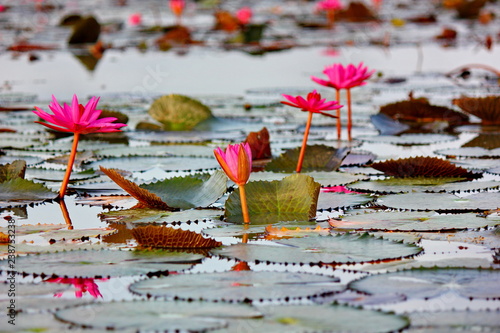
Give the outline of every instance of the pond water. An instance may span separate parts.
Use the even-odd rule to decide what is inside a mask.
[[[72,139],[44,131],[31,111],[36,105],[46,111],[52,95],[66,102],[76,93],[81,101],[100,95],[100,106],[128,115],[128,125],[121,136],[87,138],[79,143],[79,152],[87,152],[73,172],[69,195],[62,202],[31,198],[21,202],[4,187],[0,202],[0,229],[5,235],[15,226],[15,247],[3,243],[0,280],[4,289],[0,301],[5,310],[12,302],[17,312],[14,326],[8,310],[0,315],[1,332],[48,331],[145,331],[296,332],[341,331],[374,332],[475,331],[492,332],[500,330],[499,257],[500,127],[481,125],[481,119],[472,115],[467,123],[450,127],[437,120],[412,131],[381,135],[391,128],[376,122],[382,105],[424,96],[430,103],[460,111],[451,101],[464,95],[474,97],[499,96],[499,8],[489,2],[483,10],[498,15],[490,24],[479,24],[477,19],[457,20],[455,10],[445,9],[436,1],[385,2],[377,14],[379,20],[360,24],[339,20],[333,30],[316,26],[325,22],[312,1],[252,1],[254,23],[268,23],[260,44],[227,43],[236,33],[213,31],[215,5],[210,1],[188,2],[182,21],[198,44],[176,45],[163,52],[154,43],[164,32],[143,31],[156,25],[167,26],[176,22],[165,1],[60,0],[56,1],[4,1],[0,16],[0,108],[0,151],[0,165],[26,159],[27,167],[25,178],[57,192],[64,173]],[[314,115],[308,144],[350,149],[350,153],[336,171],[307,172],[324,187],[335,186],[340,193],[321,191],[315,216],[309,220],[259,216],[247,228],[223,216],[234,187],[203,209],[182,209],[181,215],[132,209],[137,201],[99,170],[99,166],[125,170],[125,179],[141,184],[189,176],[201,172],[214,174],[219,168],[212,149],[243,141],[250,132],[268,128],[273,158],[301,145],[307,114],[279,104],[283,94],[304,95],[315,89],[330,100],[335,92],[310,81],[331,63],[362,63],[376,72],[365,86],[353,88],[353,141],[348,141],[345,127],[342,132],[343,140],[337,140],[334,119]],[[383,173],[369,166],[373,162],[422,156],[442,158],[483,176],[473,181],[404,182],[384,183]],[[215,119],[186,132],[148,131],[136,128],[142,122],[155,122],[147,112],[158,97],[175,93],[198,99],[210,107]],[[221,242],[220,246],[202,252],[189,250],[127,252],[139,246],[130,229],[150,224],[194,232]],[[103,26],[99,39],[108,47],[99,57],[89,58],[87,46],[67,46],[71,28],[57,26],[63,16],[71,13],[94,15]],[[284,174],[253,172],[250,181],[282,179]],[[235,13],[246,1],[220,2],[220,8]],[[457,39],[435,39],[448,26],[457,31]],[[436,12],[437,21],[425,24],[411,22],[412,18],[427,17]],[[131,25],[129,17],[140,12],[142,25]],[[8,50],[13,45],[30,45],[26,53]],[[318,232],[290,230],[320,227]],[[492,37],[492,46],[485,45],[486,36]]]

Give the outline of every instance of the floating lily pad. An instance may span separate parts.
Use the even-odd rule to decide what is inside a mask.
[[[194,209],[177,212],[172,212],[156,209],[128,209],[124,210],[106,212],[99,214],[102,220],[109,223],[115,223],[126,224],[130,223],[135,224],[148,224],[155,223],[162,224],[166,223],[204,221],[212,219],[217,220],[221,219],[223,212],[224,211],[212,209]]]
[[[366,195],[362,194],[346,193],[324,192],[320,192],[317,205],[317,210],[324,210],[352,208],[356,208],[362,205],[365,205],[373,201],[373,197]]]
[[[500,323],[498,319],[500,315],[500,310],[493,311],[449,311],[417,312],[409,313],[408,315],[410,319],[412,329],[416,329],[420,328],[426,331],[433,329],[436,331],[461,332],[471,331],[486,332],[494,332],[500,330]]]
[[[301,332],[364,332],[368,333],[375,332],[392,332],[401,330],[410,324],[405,317],[393,314],[372,310],[368,310],[340,305],[267,305],[258,308],[265,313],[265,320],[284,325],[282,329],[278,329],[269,332],[283,332],[283,331],[296,333]]]
[[[170,95],[165,95],[155,100],[151,106],[148,112],[153,118],[163,124],[163,128],[166,130],[190,130],[202,121],[209,119],[212,115],[210,108],[199,101],[189,97],[181,95],[172,94]]]
[[[38,201],[55,199],[56,194],[46,187],[44,185],[20,178],[16,178],[5,182],[0,183],[0,208],[18,205],[27,204]]]
[[[500,192],[481,192],[462,198],[452,194],[438,193],[411,193],[388,195],[378,199],[377,204],[391,208],[411,210],[422,211],[430,211],[430,210],[447,212],[450,211],[462,212],[471,211],[480,211],[496,209],[500,200]]]
[[[211,174],[198,174],[190,176],[181,177],[177,177],[149,184],[141,185],[141,188],[145,189],[157,195],[171,207],[177,207],[183,209],[187,209],[199,207],[206,207],[212,204],[220,198],[227,191],[227,177],[222,171],[218,170]]]
[[[454,232],[424,233],[421,234],[423,239],[451,242],[449,241],[459,242],[478,245],[482,245],[488,248],[492,249],[496,249],[500,248],[500,228],[496,227],[495,229],[491,230],[469,231]]]
[[[493,168],[486,170],[486,172],[496,175],[500,175],[500,167],[496,167],[494,168]]]
[[[487,134],[480,134],[473,138],[473,139],[462,145],[462,147],[481,147],[487,149],[493,149],[500,148],[500,135],[498,134],[491,134],[485,133]]]
[[[213,169],[217,168],[219,165],[215,158],[191,157],[124,157],[122,158],[113,158],[105,159],[87,164],[85,167],[88,168],[98,170],[100,165],[106,168],[112,168],[119,169],[126,165],[128,171],[142,171],[147,170],[154,166],[158,167],[164,170],[171,171],[199,171]]]
[[[129,301],[123,302],[102,303],[59,310],[55,315],[57,319],[84,327],[105,330],[113,329],[114,330],[131,329],[143,331],[169,332],[182,331],[198,332],[227,327],[227,319],[261,318],[262,314],[253,307],[246,304],[236,304],[205,302],[190,302],[174,301],[170,302],[160,301]]]
[[[454,293],[466,298],[485,299],[493,299],[500,298],[500,291],[497,287],[500,282],[500,272],[492,270],[482,270],[453,268],[447,269],[422,268],[369,276],[353,282],[349,284],[349,288],[359,291],[371,294],[385,294],[396,293],[405,295],[411,299],[425,299],[438,297],[447,293]]]
[[[58,320],[51,314],[44,313],[36,314],[24,312],[17,312],[15,318],[14,325],[8,324],[9,317],[5,316],[1,318],[7,323],[2,327],[2,333],[9,332],[23,333],[32,332],[45,332],[62,333],[67,332],[71,329],[69,324],[65,324]],[[81,300],[60,300],[59,298],[60,303],[64,303],[67,305],[71,305],[86,304]],[[25,299],[20,301],[16,301],[16,307],[18,306],[18,302],[20,302],[20,308],[24,310],[32,310],[31,306],[27,308],[21,305],[27,301]],[[38,301],[40,303],[48,300],[44,298],[33,298],[34,302]],[[9,304],[0,302],[1,306],[5,308]],[[53,303],[54,300],[50,299],[48,303]],[[66,301],[74,301],[72,302],[64,302]],[[93,333],[91,330],[89,333]]]
[[[56,230],[44,232],[37,234],[47,240],[64,241],[78,240],[91,238],[95,238],[100,239],[100,238],[115,232],[112,228],[106,229],[101,229],[87,229],[65,230]]]
[[[338,149],[322,145],[315,145],[311,146],[307,146],[303,162],[302,169],[304,172],[311,171],[336,171],[341,164],[344,158],[348,155],[350,148],[344,148]],[[296,169],[300,151],[300,148],[295,148],[287,151],[267,164],[265,168],[266,171],[283,172],[292,172]]]
[[[280,263],[313,263],[317,264],[324,263],[330,264],[345,263],[361,263],[389,259],[396,259],[414,256],[423,250],[418,246],[385,240],[364,234],[339,234],[334,236],[321,236],[281,240],[276,243],[283,246],[270,245],[246,244],[240,243],[223,248],[214,250],[214,253],[224,256],[232,257],[244,261],[266,261]]]
[[[47,144],[31,147],[27,151],[46,152],[70,152],[72,147],[73,141],[73,137],[69,137],[53,141],[49,144]],[[110,144],[105,142],[89,140],[80,140],[78,144],[78,151],[91,151],[108,148],[113,148],[124,147],[127,145],[121,144]]]
[[[460,181],[462,178],[435,178],[420,177],[416,178],[395,178],[379,180],[358,182],[347,186],[350,190],[362,192],[386,194],[391,194],[414,192],[419,192],[438,193],[440,192],[455,193],[496,189],[500,187],[500,183],[496,181],[472,182],[471,181],[467,182]]]
[[[434,212],[377,212],[379,213],[361,214],[343,217],[342,220],[331,220],[330,225],[336,228],[362,230],[410,231],[434,231],[476,229],[499,225],[500,223],[500,217],[496,216],[488,217],[479,217],[473,213],[456,214],[446,215],[438,215]]]
[[[16,282],[15,293],[17,297],[21,297],[38,296],[57,293],[61,293],[69,289],[72,286],[68,284],[40,283],[22,283]],[[11,282],[7,281],[0,284],[0,289],[1,295],[5,296],[9,293],[9,289],[11,289],[10,283]]]
[[[484,171],[487,169],[493,168],[497,166],[499,162],[495,159],[488,159],[472,158],[468,158],[466,159],[453,159],[449,161],[455,164],[455,165],[472,170],[480,170]]]
[[[487,149],[480,147],[463,147],[461,148],[455,148],[443,149],[435,151],[435,153],[440,155],[444,155],[448,158],[500,158],[500,148],[492,149]]]
[[[305,220],[315,217],[318,197],[320,188],[320,184],[314,181],[312,177],[301,174],[295,174],[284,178],[282,181],[273,181],[269,182],[261,181],[253,181],[246,184],[245,189],[247,196],[250,218],[261,215],[273,215],[279,220],[290,214]],[[225,217],[232,221],[238,221],[242,220],[241,204],[238,187],[227,199],[225,205]]]
[[[0,165],[0,183],[11,180],[17,178],[24,178],[25,176],[26,166],[26,162],[22,160],[16,160],[11,163],[2,165]]]
[[[340,279],[324,276],[304,273],[253,271],[231,271],[227,272],[198,274],[186,274],[171,276],[163,278],[142,280],[131,285],[130,290],[134,293],[156,297],[164,297],[168,299],[178,298],[184,300],[237,301],[237,302],[250,301],[291,300],[329,293],[338,292],[344,290],[344,286],[338,283]]]
[[[371,163],[378,157],[376,155],[370,152],[364,151],[351,151],[344,159],[341,164],[341,167],[352,166],[360,166]]]
[[[477,117],[481,119],[482,123],[486,125],[500,125],[500,96],[487,96],[485,97],[464,97],[458,98],[453,100],[453,104],[457,105],[464,111]]]
[[[189,230],[175,229],[171,227],[147,225],[149,226],[140,226],[132,229],[132,234],[137,241],[139,245],[143,247],[156,248],[183,249],[208,249],[220,246],[223,244],[210,238],[205,238],[200,234]]]
[[[143,156],[155,156],[164,157],[168,155],[190,157],[213,157],[213,148],[202,145],[189,145],[155,145],[140,147],[132,147],[110,148],[102,149],[95,152],[97,156],[106,157],[120,157]]]
[[[307,172],[301,173],[313,177],[316,182],[320,183],[322,187],[327,187],[350,184],[360,180],[366,180],[370,178],[364,175],[356,175],[348,173],[338,172],[328,172],[314,171],[312,172]],[[255,172],[250,174],[250,181],[268,181],[279,180],[283,179],[288,176],[294,173],[286,173],[264,172]]]
[[[72,251],[46,254],[30,255],[16,258],[16,271],[20,273],[52,275],[74,277],[95,277],[144,275],[159,272],[183,270],[189,268],[204,257],[200,255],[168,251],[149,252],[137,251],[117,251],[109,250],[91,251]],[[9,271],[7,260],[0,260],[0,268],[5,271]]]
[[[441,134],[404,134],[400,136],[386,135],[370,136],[366,135],[356,136],[356,139],[368,142],[377,143],[392,144],[409,146],[412,145],[427,145],[434,144],[439,142],[452,141],[457,139],[456,136]]]
[[[239,129],[238,131],[228,132],[198,131],[162,131],[156,132],[146,131],[126,132],[126,135],[131,139],[155,143],[200,143],[215,140],[225,140],[240,141],[244,139],[245,137]]]

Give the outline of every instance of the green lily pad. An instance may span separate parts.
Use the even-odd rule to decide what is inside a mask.
[[[377,204],[392,208],[409,210],[424,211],[436,211],[451,212],[482,211],[496,209],[500,200],[500,192],[482,192],[461,198],[452,194],[440,193],[412,193],[388,195],[378,199]]]
[[[371,236],[367,234],[338,234],[334,236],[321,236],[301,238],[296,238],[281,240],[275,243],[283,246],[240,243],[223,248],[214,250],[213,253],[238,259],[244,261],[265,261],[290,264],[311,263],[319,264],[324,263],[330,264],[345,263],[363,263],[389,259],[396,259],[413,256],[421,252],[423,248],[410,244],[404,244],[400,242],[394,242]]]
[[[215,158],[193,157],[157,157],[150,156],[146,157],[133,157],[109,158],[90,163],[85,165],[86,168],[97,170],[102,166],[109,169],[120,169],[126,166],[127,171],[142,171],[147,170],[153,167],[158,167],[164,170],[171,171],[200,171],[218,168],[219,165]]]
[[[190,267],[201,260],[204,256],[200,255],[169,251],[158,251],[154,252],[106,250],[96,251],[88,250],[90,251],[72,251],[25,256],[16,258],[16,272],[29,274],[66,276],[71,277],[109,277],[142,275],[168,271],[176,271],[186,269]],[[9,271],[7,260],[0,260],[0,270]]]
[[[487,149],[479,147],[464,147],[460,148],[455,148],[443,149],[435,151],[436,154],[443,155],[447,156],[447,158],[457,158],[455,157],[464,158],[500,158],[500,148],[492,149]]]
[[[163,124],[164,130],[191,130],[199,123],[204,120],[211,118],[212,114],[210,109],[199,101],[189,97],[181,95],[172,94],[170,95],[165,95],[155,100],[152,104],[148,112],[153,118]]]
[[[467,298],[484,299],[493,299],[500,298],[500,289],[496,287],[500,284],[500,272],[493,270],[459,269],[459,268],[440,269],[432,268],[422,268],[376,275],[368,276],[349,284],[349,288],[359,291],[371,294],[380,294],[397,293],[405,295],[411,299],[426,299],[438,297],[447,293],[453,293]]]
[[[269,182],[261,181],[252,181],[245,185],[245,189],[247,197],[250,219],[254,216],[273,214],[279,219],[289,214],[299,217],[306,220],[315,217],[318,197],[320,188],[320,184],[314,181],[312,177],[300,174],[295,174],[284,178],[282,181],[273,181]],[[225,204],[225,217],[231,221],[242,221],[241,205],[238,187],[228,198]]]
[[[338,169],[344,159],[348,154],[351,148],[342,148],[338,149],[322,145],[314,145],[310,146],[307,146],[302,166],[302,170],[305,172],[310,171],[334,171]],[[287,151],[267,164],[265,168],[266,171],[281,172],[292,172],[296,170],[297,162],[299,158],[300,148],[287,150]]]
[[[43,185],[32,181],[20,178],[16,178],[5,182],[0,183],[0,208],[18,205],[27,204],[38,201],[55,199],[56,193],[52,191]]]
[[[361,214],[343,217],[342,220],[331,220],[330,225],[336,228],[362,230],[410,231],[435,231],[456,230],[475,229],[493,226],[500,225],[500,216],[479,217],[473,213],[456,214],[448,215],[438,215],[434,212],[376,212],[378,213]]]
[[[174,275],[162,278],[142,280],[132,284],[129,288],[133,293],[170,299],[177,298],[183,300],[191,300],[230,301],[235,302],[252,301],[291,300],[329,293],[338,292],[344,290],[344,286],[338,283],[339,279],[325,276],[303,273],[252,271],[231,271],[211,273]]]
[[[364,175],[356,175],[348,173],[338,172],[330,172],[314,171],[312,172],[302,172],[301,174],[307,175],[313,177],[316,182],[320,183],[322,187],[326,187],[342,185],[353,183],[360,180],[366,180],[370,178]],[[250,174],[250,181],[266,181],[281,180],[286,177],[295,173],[260,172],[255,172]]]
[[[386,194],[393,193],[391,194],[414,192],[438,193],[440,192],[455,193],[496,189],[500,187],[500,182],[494,181],[473,181],[463,182],[461,178],[440,178],[419,177],[415,178],[394,178],[379,180],[359,182],[347,186],[350,190],[364,192]]]
[[[198,221],[219,220],[221,219],[223,213],[221,210],[211,209],[193,209],[176,212],[172,212],[155,209],[127,209],[125,210],[113,211],[102,213],[100,215],[101,220],[108,223],[133,224],[146,224],[157,223],[161,224],[168,223],[179,223],[191,221],[191,222]]]
[[[212,204],[220,198],[227,191],[227,177],[223,171],[217,170],[212,175],[208,174],[199,174],[182,177],[177,177],[149,184],[139,186],[153,193],[158,196],[171,207],[177,207],[183,209],[187,209],[199,207],[206,207]]]
[[[16,160],[9,164],[0,165],[0,183],[11,180],[11,179],[20,178],[24,178],[26,169],[26,162],[22,160]]]
[[[226,319],[242,319],[259,318],[263,315],[253,307],[246,304],[236,304],[205,302],[190,302],[174,301],[170,302],[160,301],[127,301],[125,302],[116,302],[95,304],[87,306],[81,306],[60,310],[55,315],[57,319],[84,327],[105,330],[113,329],[114,330],[133,329],[137,331],[174,332],[178,331],[195,332],[207,331],[228,326]]]
[[[366,195],[362,194],[346,193],[324,192],[320,192],[317,205],[317,210],[327,210],[336,209],[343,208],[341,209],[350,208],[355,208],[360,206],[365,205],[373,201],[373,197]]]

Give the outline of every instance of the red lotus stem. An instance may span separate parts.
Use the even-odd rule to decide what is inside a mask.
[[[244,185],[239,185],[240,193],[240,198],[242,211],[243,217],[243,222],[246,224],[250,223],[250,219],[249,215],[248,206],[247,202],[245,189]]]
[[[348,114],[348,121],[347,125],[348,135],[348,140],[351,141],[352,139],[351,133],[352,125],[352,118],[351,99],[351,95],[350,88],[347,88],[346,91],[347,98]]]
[[[302,145],[300,152],[296,169],[296,172],[299,173],[301,172],[303,161],[304,158],[307,145],[307,141],[309,133],[312,120],[313,112],[309,112],[309,113],[304,134]]]
[[[340,109],[337,109],[336,113],[337,117],[337,134],[338,140],[341,140],[341,116]],[[340,102],[340,89],[336,89],[336,100],[339,104]]]
[[[72,147],[68,162],[67,169],[62,183],[60,188],[59,195],[59,199],[63,199],[65,195],[74,163],[76,156],[80,133],[74,133],[74,135]]]

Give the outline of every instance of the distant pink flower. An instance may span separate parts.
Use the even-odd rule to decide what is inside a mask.
[[[340,51],[336,49],[332,48],[328,48],[322,51],[322,55],[333,57],[336,57],[340,55]]]
[[[249,7],[243,7],[236,12],[236,17],[240,23],[241,24],[245,25],[249,23],[253,15],[253,12],[251,8]]]
[[[181,16],[184,10],[185,6],[185,1],[183,0],[170,0],[169,3],[170,8],[174,15],[179,16],[177,17]]]
[[[334,186],[330,187],[327,187],[321,188],[321,192],[326,192],[343,193],[360,193],[358,192],[349,190],[344,186]]]
[[[216,148],[214,151],[214,155],[228,177],[238,185],[243,185],[247,183],[252,169],[252,155],[249,143],[240,143],[242,144],[228,145],[225,151],[220,148]]]
[[[0,5],[0,12],[3,12],[7,10],[7,7],[2,5]]]
[[[131,26],[135,26],[140,25],[142,21],[142,17],[140,13],[134,13],[129,16],[128,21]]]
[[[100,98],[92,97],[85,106],[79,104],[77,96],[74,94],[71,106],[64,103],[63,107],[59,104],[56,98],[52,95],[52,101],[48,107],[53,113],[52,115],[35,106],[36,111],[34,113],[47,122],[35,121],[54,130],[65,132],[69,132],[81,134],[115,132],[120,131],[120,128],[128,125],[121,123],[113,123],[117,118],[113,117],[99,118],[102,111],[95,109]]]
[[[293,96],[282,94],[289,102],[285,101],[281,101],[281,103],[294,107],[299,108],[303,111],[307,111],[317,113],[322,113],[322,111],[334,110],[338,109],[342,107],[342,105],[339,105],[337,101],[332,101],[326,102],[326,99],[321,99],[321,95],[314,90],[307,95],[307,100],[300,96],[293,97]]]
[[[310,78],[315,82],[328,87],[332,87],[336,89],[348,89],[353,87],[365,85],[367,79],[371,77],[375,70],[369,71],[367,67],[362,67],[365,65],[361,62],[357,67],[352,64],[350,64],[345,67],[342,64],[338,63],[328,66],[324,69],[323,73],[327,76],[328,80],[324,80],[313,76]]]
[[[340,1],[338,0],[322,0],[316,4],[316,9],[320,11],[327,11],[334,10],[338,10],[342,8],[342,5]]]
[[[44,281],[46,282],[53,283],[68,284],[72,284],[75,288],[75,296],[80,299],[84,293],[88,292],[92,296],[95,298],[103,297],[99,290],[98,286],[95,282],[95,279],[91,278],[50,278]],[[61,297],[63,293],[56,293],[53,297]],[[102,281],[106,281],[109,279],[98,279]]]

